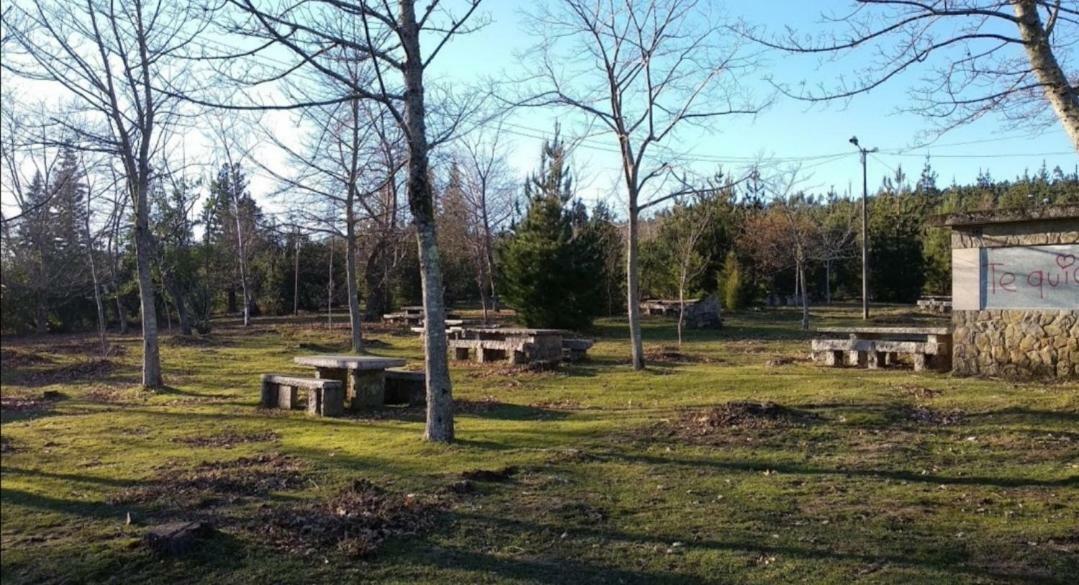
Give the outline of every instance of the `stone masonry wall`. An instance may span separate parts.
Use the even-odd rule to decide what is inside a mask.
[[[1079,378],[1079,309],[1070,311],[1044,310],[957,310],[952,313],[953,335],[953,372],[960,375],[985,375],[1021,379],[1054,377],[1059,378]],[[952,233],[952,248],[985,248],[1027,245],[1045,245],[1079,243],[1079,219],[1058,219],[1023,223],[974,226],[956,226]]]
[[[977,311],[953,311],[953,372],[960,375],[984,375],[1020,379],[1053,377],[1062,378],[1079,378],[1079,317],[1075,311],[991,310]]]

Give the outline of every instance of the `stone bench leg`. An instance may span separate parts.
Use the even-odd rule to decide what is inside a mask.
[[[866,367],[868,362],[867,352],[852,350],[848,352],[849,361],[849,365],[857,367]]]
[[[505,352],[502,350],[485,348],[483,347],[478,347],[476,351],[476,359],[477,363],[488,363],[506,359]]]
[[[914,372],[921,372],[925,370],[927,365],[927,356],[923,353],[916,353],[912,355],[913,361]]]
[[[308,396],[307,413],[314,416],[325,416],[329,417],[340,416],[343,414],[344,400],[344,392],[342,388],[311,389],[308,392]]]
[[[278,389],[275,383],[263,380],[261,384],[260,406],[263,408],[274,408],[278,407]]]
[[[870,369],[879,369],[885,365],[887,360],[885,352],[880,352],[873,351],[869,352],[865,352],[867,355],[867,367]]]
[[[298,406],[298,395],[297,388],[292,386],[278,385],[278,396],[277,407],[283,409],[290,410]]]
[[[844,364],[845,352],[840,350],[826,350],[824,351],[818,351],[814,353],[814,360],[821,363],[826,366],[835,367],[840,367]]]

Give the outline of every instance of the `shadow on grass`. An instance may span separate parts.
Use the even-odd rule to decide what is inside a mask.
[[[1012,477],[965,476],[957,477],[918,473],[911,471],[882,469],[830,468],[770,461],[734,460],[722,461],[708,458],[662,457],[640,454],[631,454],[608,451],[599,455],[612,459],[621,459],[628,462],[655,465],[665,465],[684,466],[698,469],[709,468],[724,471],[759,473],[768,472],[793,475],[857,477],[894,480],[937,485],[960,485],[991,486],[1005,488],[1034,487],[1079,487],[1079,475],[1072,475],[1058,479],[1043,479]]]
[[[782,544],[772,544],[767,534],[756,534],[734,530],[735,538],[693,540],[686,543],[687,548],[740,553],[746,555],[770,555],[808,560],[830,559],[878,567],[885,564],[932,572],[924,577],[942,577],[959,574],[979,578],[990,576],[1007,580],[1048,585],[1070,583],[1066,575],[1047,575],[1043,559],[1025,559],[1025,565],[1014,571],[1004,572],[975,564],[967,546],[961,543],[947,545],[935,540],[913,549],[908,537],[903,537],[904,544],[863,541],[856,545],[861,548],[890,546],[907,551],[902,554],[886,551],[847,552],[825,545],[816,547]],[[442,566],[472,567],[482,571],[493,571],[506,577],[550,583],[583,582],[650,583],[708,583],[694,576],[667,572],[661,573],[602,567],[563,557],[546,560],[522,559],[505,560],[471,552],[447,551],[444,558],[457,564]],[[583,537],[608,543],[619,543],[664,549],[685,537],[673,534],[640,534],[595,524],[568,528],[562,526],[464,512],[456,514],[459,521],[476,523],[487,527],[485,534],[508,533],[558,534],[565,531],[577,538]]]

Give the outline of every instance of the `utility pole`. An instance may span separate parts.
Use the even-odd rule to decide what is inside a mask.
[[[862,219],[861,225],[862,271],[862,312],[863,320],[869,320],[869,292],[868,279],[869,271],[868,248],[868,234],[867,195],[868,191],[867,174],[867,157],[869,153],[877,152],[878,148],[867,149],[860,146],[858,138],[854,136],[848,141],[859,150],[863,174]]]

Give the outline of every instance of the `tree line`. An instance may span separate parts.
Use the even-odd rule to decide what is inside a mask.
[[[563,0],[536,3],[525,22],[537,42],[520,67],[523,77],[484,87],[463,87],[431,73],[455,38],[489,24],[476,0],[447,4],[438,0],[275,2],[228,0],[214,4],[157,0],[63,2],[14,0],[3,8],[4,128],[4,191],[18,209],[3,218],[5,273],[5,328],[80,328],[88,319],[76,300],[88,289],[103,346],[109,310],[120,328],[137,313],[142,344],[143,386],[163,386],[158,334],[174,318],[180,331],[205,329],[214,310],[235,309],[246,324],[257,311],[288,311],[288,257],[292,256],[292,309],[319,296],[299,285],[303,253],[325,259],[326,304],[345,298],[353,351],[364,351],[362,321],[410,293],[422,301],[427,324],[423,336],[428,393],[426,439],[453,440],[452,394],[444,324],[448,299],[478,296],[485,310],[495,310],[501,297],[524,299],[512,273],[498,275],[528,251],[505,241],[514,230],[555,235],[589,271],[603,265],[602,290],[582,290],[581,301],[627,311],[633,368],[645,367],[638,301],[647,288],[645,234],[659,209],[696,218],[667,229],[678,244],[670,262],[681,295],[714,271],[720,261],[698,250],[716,237],[699,205],[725,191],[745,211],[744,190],[761,176],[697,178],[679,140],[687,128],[711,128],[730,117],[762,113],[773,97],[754,95],[741,80],[758,65],[746,42],[794,52],[844,53],[863,44],[771,42],[757,29],[720,22],[707,4],[689,0],[654,0],[610,4]],[[1072,138],[1079,118],[1079,96],[1065,68],[1077,12],[1058,1],[1013,0],[989,11],[972,2],[872,2],[891,10],[881,21],[904,41],[885,56],[898,72],[954,48],[951,70],[960,81],[1004,70],[1010,97],[1055,115]],[[543,164],[526,197],[508,186],[499,121],[508,111],[547,108],[604,141],[619,157],[624,208],[586,210],[548,181]],[[781,215],[746,216],[790,238],[784,250],[795,250],[795,289],[811,290],[820,234],[802,217],[820,204],[769,178],[790,206],[760,205]],[[1013,27],[1018,36],[968,34],[933,47],[904,33],[944,22],[959,31],[980,17]],[[248,192],[248,177],[255,173],[271,176],[291,218],[261,209]],[[1001,97],[976,108],[924,112],[962,125],[1011,100]],[[9,89],[11,79],[59,91],[39,104],[23,104]],[[213,143],[212,161],[189,161],[184,153],[193,133]],[[256,143],[271,143],[287,161],[282,165],[252,154]],[[825,97],[843,99],[871,90],[893,74],[887,76]],[[289,116],[289,123],[245,123],[247,114]],[[963,91],[986,85],[967,82],[949,92],[956,104],[969,103]],[[607,251],[617,239],[609,223],[620,223],[621,256]],[[722,264],[749,266],[736,252]],[[607,279],[621,264],[623,285]],[[1006,42],[990,54],[977,44]],[[838,23],[866,31],[855,17]],[[756,283],[750,266],[739,280]]]

